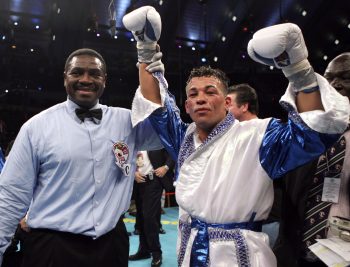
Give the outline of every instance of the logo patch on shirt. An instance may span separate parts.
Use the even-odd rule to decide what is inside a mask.
[[[113,152],[115,156],[116,160],[116,163],[119,168],[121,168],[125,176],[129,176],[130,174],[130,164],[126,164],[127,161],[129,157],[129,149],[127,144],[123,142],[117,142],[113,144]]]

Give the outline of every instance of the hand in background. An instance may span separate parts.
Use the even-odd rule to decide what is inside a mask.
[[[145,177],[140,174],[139,172],[135,172],[135,181],[138,183],[142,183],[146,182]]]
[[[166,173],[168,170],[168,168],[164,166],[162,166],[160,167],[155,170],[154,171],[155,175],[159,177],[163,177]]]

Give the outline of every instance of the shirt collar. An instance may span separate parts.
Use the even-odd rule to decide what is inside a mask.
[[[82,121],[77,117],[75,113],[75,109],[80,108],[82,108],[67,97],[66,105],[68,112],[74,119],[76,121],[79,123],[82,123]],[[100,105],[99,101],[91,108],[90,109],[102,108],[103,111],[103,109],[101,105]]]

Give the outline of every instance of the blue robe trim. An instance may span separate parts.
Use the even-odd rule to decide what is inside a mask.
[[[250,258],[248,246],[244,236],[242,232],[239,228],[231,230],[227,230],[220,228],[210,228],[212,229],[208,229],[209,240],[213,242],[234,241],[235,245],[237,261],[239,267],[247,267],[251,266],[250,263]]]
[[[189,239],[191,232],[191,224],[180,219],[179,222],[179,231],[181,236],[181,240],[180,247],[177,259],[178,261],[178,266],[181,266],[183,262],[186,251],[186,249]]]
[[[214,140],[215,140],[227,131],[234,122],[235,119],[231,113],[228,113],[224,120],[219,123],[212,131],[204,141],[197,149],[197,151],[199,151],[206,147],[209,144]],[[181,169],[181,167],[183,163],[195,150],[194,144],[193,133],[192,133],[187,136],[186,137],[182,144],[178,160],[179,161],[178,165]]]
[[[308,127],[303,121],[300,116],[291,106],[284,102],[280,103],[289,113],[288,124],[282,123],[277,119],[271,119],[268,126],[267,126],[259,152],[260,162],[262,166],[269,176],[273,179],[281,177],[288,172],[318,157],[341,136],[338,134],[323,134],[315,131]]]
[[[194,133],[189,133],[185,138],[180,149],[180,152],[178,160],[178,166],[181,167],[186,159],[195,151],[194,138]]]

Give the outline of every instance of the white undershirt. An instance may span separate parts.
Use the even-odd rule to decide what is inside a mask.
[[[144,175],[148,175],[148,174],[153,172],[153,167],[150,161],[148,156],[147,151],[138,151],[137,156],[137,169],[140,173],[140,174],[144,176]]]

